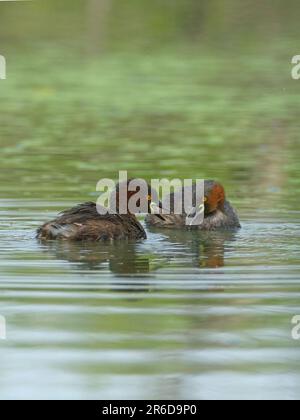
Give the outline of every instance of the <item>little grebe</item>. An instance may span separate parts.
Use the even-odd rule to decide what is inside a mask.
[[[116,214],[109,214],[108,209],[106,214],[99,214],[96,203],[92,202],[83,203],[61,213],[56,219],[45,224],[38,229],[37,234],[37,238],[43,240],[54,240],[58,239],[62,240],[85,241],[102,241],[125,240],[131,240],[146,239],[147,235],[144,229],[137,219],[135,215],[127,211],[127,214],[119,214],[119,198],[120,184],[119,184],[114,192],[117,205],[117,210]],[[148,211],[151,212],[151,190],[149,186],[148,196],[147,194]],[[127,206],[131,197],[135,195],[137,191],[127,191]]]
[[[204,203],[204,219],[202,223],[196,226],[192,226],[192,228],[205,231],[221,229],[237,229],[241,227],[238,216],[235,210],[226,199],[224,187],[220,183],[210,180],[205,180],[204,185],[204,197],[202,196],[200,202],[194,202],[200,200],[196,198],[196,192],[194,187],[185,187],[192,189],[193,201],[197,207],[203,203]],[[174,198],[177,193],[173,193],[169,196],[164,198],[159,207],[164,210],[167,206],[170,210],[168,215],[163,213],[158,215],[152,214],[148,214],[146,218],[147,225],[165,228],[190,228],[186,224],[186,219],[187,215],[184,210],[184,205],[183,207],[182,214],[174,214]],[[180,191],[180,196],[184,195]]]

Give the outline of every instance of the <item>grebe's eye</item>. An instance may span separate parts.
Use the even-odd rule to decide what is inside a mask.
[[[207,202],[208,199],[205,195],[204,199],[204,203]]]
[[[152,201],[152,199],[151,195],[148,195],[147,198],[148,201]]]

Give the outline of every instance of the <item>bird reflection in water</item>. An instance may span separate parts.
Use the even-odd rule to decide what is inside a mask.
[[[42,250],[51,254],[56,258],[70,262],[79,270],[90,270],[109,271],[117,277],[144,277],[162,268],[167,268],[170,263],[182,268],[220,268],[225,265],[226,255],[236,237],[236,232],[226,231],[205,232],[178,230],[164,230],[163,235],[159,228],[149,227],[149,235],[153,234],[160,239],[155,242],[155,250],[152,249],[153,244],[144,242],[110,243],[105,244],[90,242],[82,243],[63,241],[53,241],[41,243]]]
[[[109,271],[118,276],[142,276],[150,273],[150,269],[149,256],[138,254],[137,249],[138,243],[134,242],[120,243],[110,243],[104,244],[92,242],[49,241],[41,244],[43,250],[52,254],[55,258],[67,261],[76,264],[76,268],[80,270],[90,270]]]
[[[231,245],[236,239],[237,232],[229,231],[200,232],[196,231],[164,229],[163,233],[163,240],[159,242],[159,246],[155,251],[159,253],[161,247],[161,253],[170,263],[171,261],[181,268],[210,268],[215,269],[224,267],[226,259],[226,254],[229,250]],[[162,234],[162,232],[159,228],[149,227],[149,232],[156,234]]]

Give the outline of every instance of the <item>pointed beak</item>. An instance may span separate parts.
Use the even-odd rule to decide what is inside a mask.
[[[150,206],[151,214],[152,214],[164,221],[165,221],[165,219],[161,214],[163,210],[161,203],[158,204],[154,202],[151,202]]]
[[[189,226],[198,226],[202,224],[204,219],[204,211],[205,213],[204,203],[197,208],[193,207],[187,215],[186,220],[186,225]]]

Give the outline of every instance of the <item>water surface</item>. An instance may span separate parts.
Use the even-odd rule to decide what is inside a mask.
[[[6,316],[8,340],[0,341],[0,398],[173,398],[245,398],[298,399],[300,394],[300,342],[291,339],[291,317],[300,314],[300,226],[299,83],[291,79],[291,57],[297,53],[299,34],[297,13],[284,2],[276,2],[269,8],[252,1],[244,11],[244,3],[231,1],[232,7],[223,10],[220,2],[178,2],[170,7],[164,2],[112,2],[105,19],[106,29],[98,32],[90,12],[86,21],[85,5],[92,2],[59,1],[0,4],[1,53],[8,57],[8,79],[0,82],[0,167],[0,315]],[[95,184],[102,177],[117,178],[118,170],[128,170],[131,177],[158,178],[214,178],[224,183],[228,196],[240,213],[242,228],[239,232],[202,234],[170,231],[148,231],[148,241],[117,245],[53,243],[41,244],[35,238],[35,228],[62,210],[79,202],[97,199]]]
[[[291,318],[299,312],[300,285],[299,280],[299,214],[286,215],[286,221],[269,214],[269,220],[260,221],[259,213],[243,221],[243,229],[236,233],[197,234],[188,232],[160,231],[149,232],[149,240],[125,245],[105,245],[58,243],[41,244],[34,239],[34,229],[41,221],[55,214],[54,207],[64,207],[72,203],[23,202],[12,200],[1,202],[0,259],[1,313],[7,318],[8,341],[1,342],[1,397],[38,398],[181,398],[299,398],[299,342],[291,340]]]

